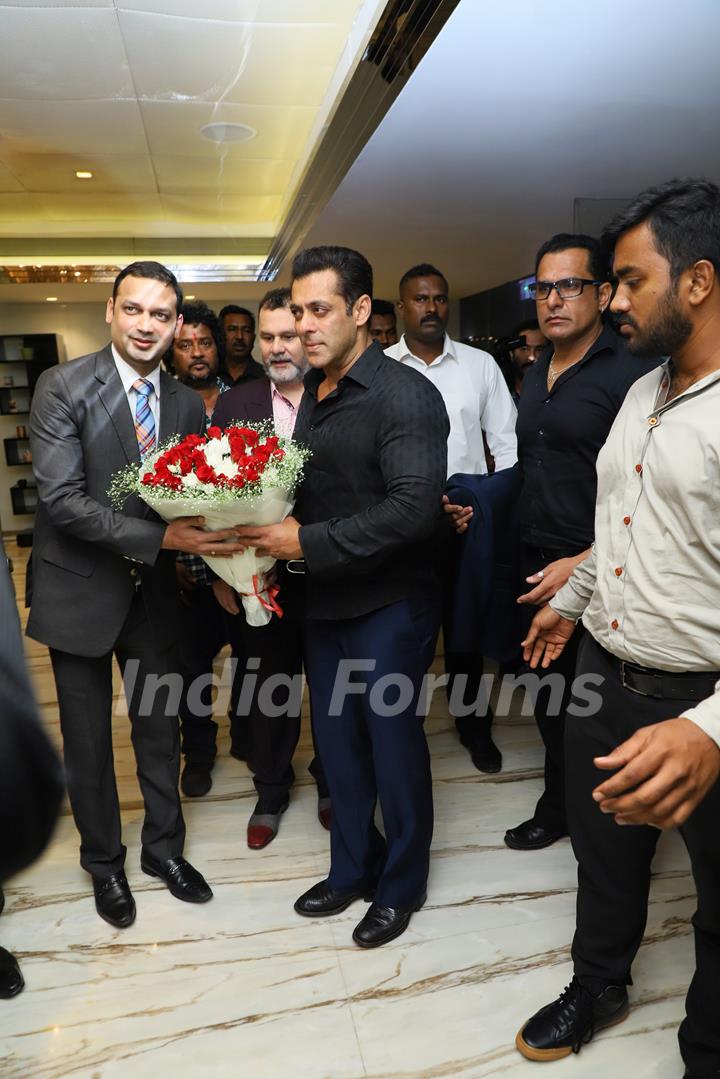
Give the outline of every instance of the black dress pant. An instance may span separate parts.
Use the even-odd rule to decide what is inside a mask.
[[[579,623],[570,641],[558,659],[553,662],[547,670],[538,670],[539,676],[553,675],[562,677],[564,686],[560,702],[549,681],[539,692],[534,702],[534,716],[545,747],[544,776],[544,789],[538,801],[533,815],[536,822],[547,830],[566,833],[568,829],[566,809],[564,737],[567,708],[570,702],[578,649],[585,631]],[[521,553],[522,577],[522,595],[534,587],[526,582],[525,578],[534,574],[553,561],[577,555],[579,550],[550,550],[523,545]],[[524,638],[538,609],[534,606],[523,605],[522,633]]]
[[[231,644],[231,660],[235,665],[232,684],[229,712],[232,740],[240,737],[240,728],[249,722],[238,710],[238,697],[244,673],[245,659],[241,634],[236,627],[236,619],[225,611],[216,600],[210,585],[198,585],[194,589],[181,591],[181,638],[180,651],[184,688],[179,710],[182,743],[181,750],[187,761],[197,765],[212,767],[216,755],[218,726],[212,717],[212,695],[209,681],[216,656],[227,643]]]
[[[100,879],[112,876],[123,869],[126,851],[121,838],[121,822],[112,748],[112,652],[98,658],[79,656],[53,649],[49,650],[57,689],[68,791],[74,817],[81,839],[81,866]],[[128,702],[131,735],[145,810],[141,845],[153,857],[161,861],[182,856],[185,828],[178,792],[179,762],[180,757],[177,715],[171,706],[172,676],[178,677],[176,652],[160,652],[152,635],[141,594],[138,589],[113,651],[130,691]],[[168,683],[158,685],[158,680],[169,675]]]
[[[592,790],[610,774],[594,768],[593,757],[606,754],[641,728],[679,715],[694,702],[644,697],[621,685],[618,662],[586,634],[578,659],[577,675],[598,674],[604,681],[594,688],[599,696],[599,709],[589,716],[569,716],[566,731],[568,817],[573,848],[578,861],[577,925],[572,950],[576,975],[593,992],[609,984],[630,984],[631,966],[641,942],[646,924],[652,860],[660,832],[651,826],[618,826],[611,815],[603,814],[592,799]],[[699,904],[693,919],[697,967],[686,999],[686,1016],[678,1032],[682,1056],[693,1079],[706,1079],[720,1075],[720,845],[717,837],[720,818],[720,783],[716,785],[680,830],[690,855]]]

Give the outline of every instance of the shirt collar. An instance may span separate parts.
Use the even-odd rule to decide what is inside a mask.
[[[596,355],[604,351],[615,352],[622,346],[622,341],[609,324],[605,324],[600,334],[579,362],[572,367],[578,367],[585,364]],[[542,363],[547,368],[554,354],[554,348],[551,341],[543,350],[536,364]]]
[[[340,385],[347,379],[354,381],[365,388],[369,387],[380,365],[389,359],[377,342],[372,341],[368,347],[353,364],[340,381]],[[326,379],[323,369],[311,368],[304,377],[304,385],[311,393],[316,399],[318,386]]]
[[[150,372],[142,376],[121,357],[114,344],[111,347],[113,358],[124,389],[127,394],[137,379],[142,377],[151,383],[156,396],[159,401],[160,394],[160,368],[159,359],[157,366]]]
[[[439,356],[435,358],[429,366],[440,363],[447,358],[457,359],[454,343],[446,332],[444,339],[442,352]],[[402,361],[411,358],[424,364],[426,362],[415,355],[410,349],[406,341],[404,332],[400,339],[398,346],[399,359]]]

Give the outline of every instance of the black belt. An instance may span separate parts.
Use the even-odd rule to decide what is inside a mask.
[[[715,684],[720,678],[720,672],[689,672],[675,673],[654,669],[645,668],[622,660],[618,660],[621,684],[629,690],[644,696],[660,699],[683,700],[703,700],[713,695],[715,691]]]

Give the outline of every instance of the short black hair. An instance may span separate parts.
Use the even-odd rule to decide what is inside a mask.
[[[661,185],[645,189],[614,217],[602,234],[606,250],[611,253],[621,235],[644,222],[648,224],[658,250],[669,263],[671,276],[675,282],[682,272],[701,259],[706,259],[713,264],[716,274],[720,275],[720,188],[706,179],[674,179]]]
[[[184,324],[189,325],[204,324],[210,331],[217,349],[219,360],[223,363],[225,352],[225,337],[219,319],[208,305],[202,301],[186,301],[181,308]]]
[[[304,249],[294,257],[292,265],[292,281],[317,273],[332,270],[337,274],[339,285],[339,293],[345,301],[347,313],[350,314],[355,303],[361,296],[368,295],[372,300],[373,280],[373,272],[369,261],[360,253],[352,249],[340,246],[325,245]]]
[[[423,263],[412,267],[404,273],[400,280],[398,288],[399,293],[401,294],[404,286],[408,281],[422,277],[429,277],[433,276],[442,279],[447,293],[449,291],[447,279],[443,273],[430,263]]]
[[[519,323],[513,330],[511,336],[513,339],[523,335],[527,331],[539,331],[540,329],[539,322],[535,319],[528,319]]]
[[[260,301],[258,309],[258,315],[263,309],[272,310],[277,310],[283,308],[289,308],[291,300],[291,292],[290,288],[284,287],[279,287],[268,291]]]
[[[373,299],[371,315],[392,316],[396,321],[396,313],[394,305],[392,302],[382,299]]]
[[[245,308],[232,304],[230,304],[223,307],[220,311],[218,316],[221,324],[227,314],[237,314],[245,316],[250,320],[253,333],[255,332],[255,317],[252,312]]]
[[[112,298],[116,299],[120,285],[124,279],[130,276],[148,279],[155,279],[170,287],[174,290],[176,298],[176,312],[179,313],[183,302],[183,293],[175,275],[166,267],[159,262],[151,261],[136,261],[123,268],[114,280]]]
[[[593,279],[603,282],[609,281],[609,268],[604,246],[599,239],[586,234],[559,233],[553,236],[540,247],[536,256],[535,265],[535,272],[536,276],[542,258],[547,254],[565,251],[572,249],[582,249],[588,252],[589,271]]]

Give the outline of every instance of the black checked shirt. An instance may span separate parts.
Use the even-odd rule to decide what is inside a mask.
[[[593,540],[597,486],[596,459],[630,387],[640,377],[659,365],[661,359],[643,360],[629,354],[622,339],[606,326],[583,359],[558,377],[550,392],[547,388],[547,376],[553,348],[548,348],[526,372],[523,381],[517,420],[518,457],[523,477],[521,497],[521,535],[523,542],[538,548],[578,552],[590,546]]]
[[[433,539],[444,525],[441,501],[445,484],[449,423],[443,399],[437,389],[419,373],[387,357],[378,344],[372,343],[340,381],[336,390],[318,403],[316,390],[325,377],[319,369],[309,371],[293,437],[311,450],[294,513],[301,524],[300,541],[306,563],[307,617],[319,619],[344,619],[363,615],[405,598],[435,594],[438,584],[433,557]]]

